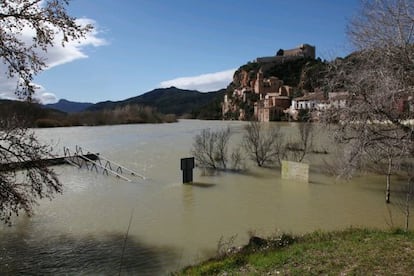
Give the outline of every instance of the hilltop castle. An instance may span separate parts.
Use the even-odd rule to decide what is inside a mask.
[[[254,63],[258,64],[259,68],[252,77],[252,71],[244,71],[239,72],[240,76],[234,76],[239,78],[238,87],[235,88],[231,94],[225,95],[222,105],[222,113],[225,118],[230,116],[235,119],[244,120],[253,115],[258,121],[268,121],[280,119],[284,114],[284,110],[288,109],[291,105],[291,100],[294,95],[295,87],[286,85],[282,80],[275,76],[264,77],[264,71],[269,67],[287,62],[306,58],[315,59],[315,47],[308,44],[302,44],[296,48],[287,50],[279,49],[275,56],[265,57],[257,57]],[[250,111],[246,115],[246,106],[251,107]]]
[[[261,57],[256,58],[255,62],[261,63],[276,62],[282,62],[303,58],[310,58],[315,59],[316,48],[315,47],[308,44],[302,44],[297,47],[297,48],[285,50],[282,49],[278,50],[275,56]]]

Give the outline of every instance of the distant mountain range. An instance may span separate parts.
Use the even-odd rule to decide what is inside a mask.
[[[5,118],[11,114],[15,114],[27,127],[56,127],[60,126],[99,125],[130,123],[144,123],[175,122],[177,117],[204,119],[221,119],[221,104],[226,90],[224,89],[217,91],[204,93],[199,91],[179,89],[175,87],[165,88],[156,89],[141,95],[120,101],[108,101],[95,104],[91,103],[84,103],[68,101],[63,99],[54,104],[42,105],[35,103],[7,100],[0,100],[0,118]],[[136,105],[140,106],[149,107],[148,109],[141,109]],[[122,109],[130,104],[131,108]]]
[[[57,102],[58,103],[44,105],[48,108],[50,109],[54,109],[67,113],[74,113],[83,111],[93,105],[93,103],[74,102],[63,99],[62,99]]]
[[[225,93],[225,89],[209,92],[201,92],[194,90],[187,90],[174,87],[168,88],[161,88],[153,90],[138,96],[119,101],[108,101],[100,102],[95,104],[91,103],[86,103],[74,102],[63,99],[54,104],[48,104],[44,107],[57,110],[67,113],[73,113],[85,111],[94,111],[109,110],[128,105],[134,105],[138,104],[144,106],[149,106],[164,114],[174,114],[178,116],[189,114],[190,117],[204,119],[217,119],[221,118],[221,103]]]

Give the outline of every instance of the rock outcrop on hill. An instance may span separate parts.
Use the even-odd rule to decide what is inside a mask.
[[[282,111],[290,106],[290,102],[292,98],[302,96],[306,93],[315,91],[320,89],[323,85],[327,67],[327,63],[318,58],[317,60],[308,55],[291,56],[291,58],[280,56],[261,58],[241,66],[235,73],[232,81],[227,88],[222,107],[223,119],[249,120],[254,118],[265,121],[276,120],[282,120],[284,116]]]
[[[89,103],[77,102],[69,101],[64,99],[60,99],[57,103],[44,105],[46,106],[45,107],[62,111],[62,112],[71,113],[81,112],[85,110],[89,107],[93,105],[93,103]]]

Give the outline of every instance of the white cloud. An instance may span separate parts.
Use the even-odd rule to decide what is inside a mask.
[[[8,78],[4,75],[0,75],[0,99],[16,100],[18,98],[17,97],[15,93],[17,86],[17,78]],[[46,89],[42,86],[38,84],[34,84],[37,88],[33,96],[33,98],[43,104],[45,104],[54,103],[58,101],[58,97],[53,93],[46,91]],[[4,68],[4,66],[0,66],[0,69]]]
[[[48,92],[44,89],[44,87],[38,85],[37,84],[38,88],[33,96],[34,99],[43,104],[48,104],[55,103],[59,100],[58,99],[54,93]]]
[[[47,52],[39,51],[39,56],[46,59],[46,66],[45,70],[48,70],[56,66],[71,62],[78,59],[83,59],[88,57],[85,53],[85,47],[98,47],[107,44],[105,40],[99,37],[99,30],[95,21],[85,18],[77,19],[77,23],[81,25],[92,24],[95,28],[83,38],[75,41],[70,41],[63,47],[61,44],[62,38],[62,34],[56,35],[53,47],[48,47]],[[7,78],[5,74],[0,74],[0,98],[7,99],[16,99],[15,91],[17,82],[17,78]],[[57,101],[57,97],[46,88],[42,88],[37,91],[33,97],[41,101],[41,103],[51,103]],[[20,39],[29,45],[32,40],[32,38],[35,34],[33,30],[25,27],[20,34]],[[6,72],[6,66],[0,61],[0,72]]]
[[[59,100],[58,99],[55,94],[46,92],[42,93],[40,93],[36,92],[35,98],[38,100],[43,104],[50,104],[55,103]]]
[[[12,79],[6,78],[6,76],[2,74],[0,74],[0,99],[14,99],[15,97],[14,93],[10,93],[10,91],[14,91],[16,88],[17,81],[14,79]],[[0,72],[4,72],[4,70],[5,66],[0,65]]]
[[[170,80],[164,81],[160,83],[160,87],[169,87],[174,86],[182,89],[186,89],[197,90],[203,92],[213,91],[221,89],[226,88],[228,84],[232,81],[234,73],[237,69],[230,69],[228,70],[222,71],[214,73],[209,73],[196,76],[182,77]]]
[[[90,19],[83,18],[81,19],[77,19],[77,23],[84,26],[84,25],[91,24],[95,26],[95,28],[82,39],[73,41],[70,41],[63,47],[60,42],[55,43],[54,47],[49,48],[47,54],[47,59],[46,63],[49,69],[54,67],[60,65],[79,59],[86,58],[88,57],[83,51],[84,48],[88,46],[98,47],[108,44],[104,39],[98,37],[99,33],[96,28],[96,22]],[[57,42],[62,40],[62,34],[56,37]]]

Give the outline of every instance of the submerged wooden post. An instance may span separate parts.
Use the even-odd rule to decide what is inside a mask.
[[[183,178],[182,182],[184,183],[188,183],[193,182],[193,170],[195,166],[194,156],[189,158],[182,158],[181,161],[181,168],[183,176]]]

